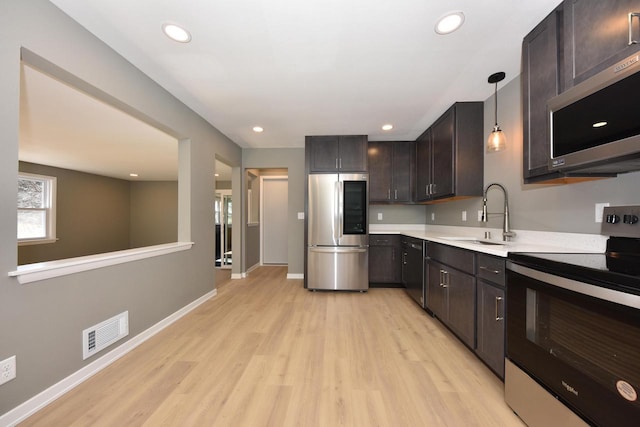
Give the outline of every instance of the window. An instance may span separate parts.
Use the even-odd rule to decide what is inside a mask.
[[[18,177],[18,188],[17,211],[18,229],[17,236],[19,244],[38,243],[42,243],[55,241],[55,210],[56,188],[56,178],[47,176],[37,175],[24,173],[20,173]]]

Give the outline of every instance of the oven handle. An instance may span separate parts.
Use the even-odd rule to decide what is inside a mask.
[[[640,296],[590,284],[562,277],[526,267],[516,264],[511,261],[507,261],[507,269],[520,274],[542,282],[581,294],[633,308],[640,309]]]

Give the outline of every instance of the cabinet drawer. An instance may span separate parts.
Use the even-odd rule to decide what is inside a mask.
[[[503,287],[505,286],[505,260],[504,258],[481,254],[477,254],[477,270],[476,274],[478,278],[481,278],[499,285]]]
[[[437,243],[429,242],[427,246],[427,256],[442,263],[455,268],[461,271],[475,275],[475,253],[471,251]]]
[[[390,234],[369,234],[369,246],[389,246],[400,245],[400,235]]]

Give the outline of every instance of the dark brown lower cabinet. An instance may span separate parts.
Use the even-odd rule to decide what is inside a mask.
[[[369,240],[369,283],[379,285],[401,285],[401,252],[400,235],[396,234],[384,235],[370,235]]]
[[[505,334],[505,294],[504,289],[483,280],[478,280],[477,285],[477,340],[476,353],[500,378],[504,378]]]
[[[428,284],[427,289],[427,308],[456,334],[460,340],[472,349],[475,349],[475,307],[476,301],[475,276],[450,267],[430,258],[427,263]]]

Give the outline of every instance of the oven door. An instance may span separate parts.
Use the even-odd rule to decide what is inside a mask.
[[[590,423],[603,426],[637,426],[640,418],[640,296],[620,292],[555,276],[510,262],[507,274],[507,357]]]

